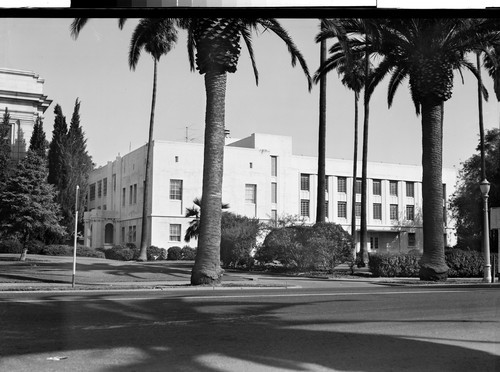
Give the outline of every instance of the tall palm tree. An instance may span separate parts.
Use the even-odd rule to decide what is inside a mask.
[[[316,223],[325,222],[326,216],[326,202],[325,198],[326,188],[326,97],[327,77],[324,73],[319,79],[320,88],[319,93],[319,120],[318,143],[318,171],[317,200]],[[327,50],[326,39],[320,40],[320,65],[324,64],[326,60]],[[321,20],[320,24],[320,28],[323,32],[326,26],[324,20]]]
[[[331,47],[329,51],[331,55],[320,67],[314,76],[315,83],[321,75],[325,75],[332,70],[336,69],[341,79],[342,84],[354,92],[354,135],[353,158],[352,208],[351,217],[351,232],[353,243],[353,255],[356,256],[356,185],[357,173],[358,151],[358,111],[360,93],[364,86],[365,80],[365,68],[364,57],[361,53],[357,52],[348,45],[346,50],[337,42]]]
[[[363,60],[363,73],[364,99],[363,143],[362,152],[361,205],[360,238],[360,266],[366,266],[368,262],[367,241],[367,170],[368,148],[369,110],[369,105],[372,94],[379,81],[372,78],[371,72],[372,68],[369,60],[370,56],[375,51],[370,47],[373,43],[373,39],[377,33],[377,21],[370,19],[342,19],[338,21],[342,26],[342,32],[338,33],[328,28],[317,36],[317,40],[330,37],[338,37],[338,45],[334,45],[330,51],[333,55],[326,64],[330,64],[330,69],[336,68],[332,62],[339,58],[344,58],[344,65],[351,66],[351,58],[354,62]],[[355,191],[356,177],[353,180],[353,190]],[[355,209],[355,192],[352,199],[354,204],[353,209]],[[319,75],[323,74],[321,67],[318,71]],[[336,55],[333,53],[341,53]]]
[[[484,66],[489,74],[492,78],[494,83],[494,91],[498,102],[500,105],[500,44],[496,43],[491,46],[491,47],[486,49],[484,56]],[[498,165],[500,168],[500,157],[498,160]]]
[[[157,66],[162,55],[166,55],[173,47],[177,41],[177,32],[172,19],[165,18],[161,19],[145,18],[140,20],[133,33],[130,44],[129,57],[129,65],[131,69],[135,70],[141,53],[143,49],[150,54],[153,59],[154,68],[153,75],[153,86],[149,130],[146,159],[143,198],[140,247],[139,261],[147,261],[147,248],[148,238],[150,231],[148,227],[148,205],[150,178],[150,164],[151,158],[154,127],[154,120],[157,86]]]
[[[199,73],[205,75],[206,103],[204,156],[202,197],[200,223],[200,233],[196,258],[191,277],[191,284],[195,285],[204,284],[219,284],[223,272],[220,265],[221,216],[222,181],[223,171],[225,99],[227,72],[236,72],[238,59],[240,54],[240,37],[244,40],[249,52],[256,80],[258,83],[258,76],[252,46],[251,33],[261,26],[266,30],[274,33],[284,41],[292,58],[292,66],[299,62],[307,78],[309,89],[311,89],[311,81],[305,60],[290,37],[277,20],[270,18],[244,19],[237,18],[198,18],[183,20],[182,24],[188,31],[188,46],[189,58],[192,70],[198,69]]]
[[[149,233],[147,216],[149,191],[150,166],[154,126],[154,119],[156,99],[157,83],[157,66],[162,55],[166,55],[173,47],[177,41],[177,32],[173,19],[163,18],[145,18],[140,20],[132,35],[129,52],[129,65],[132,70],[135,70],[139,60],[141,52],[144,49],[153,59],[154,66],[153,77],[153,86],[149,128],[146,155],[145,176],[144,180],[142,217],[139,261],[147,261],[147,246]],[[76,18],[71,26],[71,33],[76,38],[88,20],[85,18]],[[122,17],[119,21],[119,27],[122,29],[126,19]]]
[[[466,59],[466,54],[486,47],[498,38],[498,21],[493,19],[444,19],[433,18],[429,19],[397,19],[379,20],[380,37],[375,45],[377,51],[383,58],[375,72],[378,79],[390,73],[388,101],[391,106],[396,90],[405,78],[409,77],[410,92],[416,109],[417,115],[421,114],[422,138],[422,158],[423,176],[422,180],[423,198],[423,220],[424,252],[420,262],[420,279],[425,280],[446,280],[448,269],[444,258],[443,223],[442,152],[442,140],[444,103],[452,96],[453,80],[453,70],[467,68],[477,77],[477,70],[474,65]]]

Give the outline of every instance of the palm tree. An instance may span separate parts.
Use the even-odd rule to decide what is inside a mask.
[[[139,261],[147,261],[147,246],[149,233],[147,216],[148,208],[148,198],[150,171],[150,162],[152,149],[157,83],[157,65],[162,55],[166,55],[173,47],[177,41],[177,31],[171,19],[156,19],[146,18],[140,20],[133,33],[130,44],[129,57],[129,65],[131,69],[135,70],[142,50],[143,49],[152,56],[154,65],[152,98],[146,160],[143,196],[142,221]]]
[[[342,84],[354,92],[354,134],[353,165],[352,202],[351,225],[351,232],[353,243],[353,255],[356,256],[356,190],[357,168],[358,146],[358,108],[360,92],[363,89],[365,81],[364,60],[362,53],[357,53],[349,47],[345,51],[340,43],[335,43],[330,49],[331,56],[320,67],[314,77],[315,83],[321,75],[325,75],[332,70],[336,69],[341,79]]]
[[[326,132],[326,91],[327,81],[326,74],[323,74],[319,79],[320,88],[319,97],[319,122],[318,145],[318,169],[317,202],[316,223],[325,222],[326,214],[326,202],[325,198],[326,188]],[[327,51],[326,39],[320,40],[320,63],[321,65],[325,63]],[[321,30],[324,31],[326,26],[324,20],[321,20],[320,25]]]
[[[147,261],[148,225],[147,217],[148,205],[148,198],[150,170],[150,160],[151,156],[154,127],[154,117],[156,100],[157,80],[157,65],[162,55],[166,55],[173,47],[177,41],[177,31],[174,25],[174,20],[166,18],[145,18],[140,20],[133,33],[130,44],[129,55],[129,66],[134,71],[140,58],[140,54],[143,49],[152,56],[154,65],[152,99],[146,159],[143,195],[142,221],[141,232],[139,261]],[[85,18],[76,18],[71,25],[71,33],[75,40],[86,23],[89,20]],[[119,28],[122,29],[126,19],[121,17],[119,20]]]
[[[341,24],[342,28],[340,33],[328,27],[317,36],[317,41],[330,37],[337,37],[339,42],[330,49],[331,56],[325,64],[325,69],[320,68],[317,74],[327,73],[327,65],[330,70],[337,67],[341,64],[345,65],[347,69],[354,69],[353,65],[354,61],[358,61],[358,72],[360,72],[360,61],[364,61],[362,65],[363,86],[368,88],[364,90],[364,111],[363,134],[362,163],[361,202],[360,245],[360,266],[366,266],[368,262],[367,241],[367,170],[368,148],[369,110],[369,105],[372,94],[379,81],[373,79],[371,72],[371,64],[369,60],[370,54],[374,52],[370,46],[376,33],[377,21],[368,19],[341,19],[336,22]],[[353,183],[353,210],[355,210],[355,191],[356,179],[354,174]],[[357,154],[353,162],[357,164]],[[357,169],[353,169],[353,173],[357,173]],[[355,231],[355,219],[354,221],[354,233]]]
[[[194,219],[190,221],[189,226],[186,230],[185,236],[184,238],[185,242],[190,242],[190,240],[194,238],[198,238],[199,234],[200,226],[201,202],[201,198],[195,198],[193,201],[194,205],[191,207],[186,209],[185,217]],[[229,204],[225,203],[222,203],[221,210],[229,209]]]
[[[494,89],[495,93],[498,103],[500,103],[500,44],[495,44],[486,50],[484,57],[484,66],[489,74],[492,78],[494,83]],[[498,160],[498,165],[500,168],[500,157]]]
[[[225,98],[227,73],[236,71],[240,50],[240,36],[244,41],[249,51],[256,80],[258,83],[258,76],[252,47],[251,32],[257,29],[259,25],[274,33],[284,41],[292,58],[292,66],[299,62],[307,78],[310,90],[311,82],[306,62],[288,34],[275,19],[267,18],[248,19],[232,18],[198,18],[182,20],[182,26],[188,30],[188,46],[189,58],[192,70],[198,69],[199,73],[205,75],[206,103],[204,157],[202,199],[201,208],[204,212],[200,215],[200,232],[198,249],[191,277],[191,284],[195,285],[204,284],[219,284],[223,272],[220,265],[221,216],[222,181],[223,171]]]
[[[446,280],[448,269],[444,256],[443,227],[442,148],[442,139],[444,104],[452,95],[453,81],[453,70],[467,68],[477,77],[477,68],[466,59],[466,54],[479,48],[484,49],[498,38],[498,21],[493,19],[444,19],[433,18],[429,19],[399,19],[379,20],[380,37],[374,45],[383,58],[375,72],[377,80],[390,73],[388,102],[391,107],[396,90],[405,78],[409,77],[410,90],[417,114],[421,114],[422,138],[422,168],[424,253],[420,262],[420,279],[425,280]]]

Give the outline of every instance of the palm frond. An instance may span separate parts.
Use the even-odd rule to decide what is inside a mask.
[[[85,26],[89,19],[87,18],[75,18],[71,24],[70,26],[71,36],[76,40],[82,28]]]

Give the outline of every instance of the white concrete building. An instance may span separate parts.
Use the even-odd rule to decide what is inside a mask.
[[[50,105],[52,101],[48,99],[43,93],[44,80],[35,72],[0,68],[0,114],[2,117],[7,107],[10,115],[10,129],[8,137],[12,148],[12,158],[19,159],[24,156],[29,145],[35,122],[38,116],[43,117],[43,114]]]
[[[225,149],[223,193],[223,202],[229,203],[231,212],[265,220],[272,220],[284,215],[300,215],[311,223],[315,223],[317,183],[317,161],[315,157],[299,156],[292,154],[292,137],[262,134],[254,134],[241,140],[228,140]],[[90,176],[88,195],[88,210],[85,214],[85,245],[95,248],[132,242],[138,245],[140,240],[143,186],[146,145],[93,171]],[[422,170],[420,166],[380,163],[368,163],[368,238],[370,250],[404,252],[413,249],[422,249],[422,230],[421,221],[422,189],[421,184]],[[164,248],[185,245],[183,238],[190,220],[184,217],[186,208],[192,206],[194,197],[201,197],[203,157],[203,145],[194,143],[155,141],[153,147],[149,209],[151,236],[149,244]],[[352,160],[326,159],[327,188],[327,220],[340,224],[350,233],[352,182]],[[446,245],[454,245],[456,240],[453,222],[447,212],[447,202],[443,202]],[[443,169],[443,179],[446,201],[453,192],[456,176],[454,169]],[[356,195],[357,214],[360,214],[360,195]],[[190,246],[196,246],[196,241],[191,241]]]

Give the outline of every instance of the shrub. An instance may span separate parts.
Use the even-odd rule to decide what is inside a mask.
[[[445,251],[445,256],[446,262],[449,268],[448,275],[450,277],[481,277],[483,274],[484,259],[481,253],[476,251],[468,251],[456,249],[450,249]]]
[[[181,251],[182,255],[182,260],[194,260],[196,256],[196,249],[186,245],[186,246],[183,247]]]
[[[222,213],[221,232],[221,260],[224,267],[232,267],[243,266],[250,267],[253,263],[252,253],[256,245],[257,236],[259,235],[261,226],[259,220],[254,218],[249,218],[245,216],[238,215],[227,212]]]
[[[86,257],[101,258],[105,258],[105,254],[101,251],[84,246],[77,245],[77,251],[76,253],[78,257]],[[73,255],[73,247],[71,247],[71,252]]]
[[[69,246],[65,245],[54,244],[52,245],[48,245],[43,248],[40,253],[40,254],[44,255],[53,256],[72,256],[73,254],[73,248]]]
[[[124,261],[128,261],[132,260],[137,259],[139,255],[139,251],[137,249],[133,249],[128,247],[124,247],[120,245],[116,245],[109,249],[108,249],[104,252],[107,259],[119,260]]]
[[[45,245],[42,241],[36,240],[32,240],[27,243],[28,253],[33,254],[41,254],[41,253],[44,247],[45,249]]]
[[[350,235],[339,225],[332,223],[319,223],[312,226],[291,226],[273,229],[266,237],[263,244],[256,257],[259,261],[266,262],[280,261],[286,268],[295,268],[299,270],[306,270],[310,269],[319,270],[327,270],[331,272],[335,266],[352,260],[352,241]]]
[[[172,246],[174,247],[170,247],[167,252],[167,260],[181,260],[182,258],[182,250],[181,248],[177,246]]]
[[[22,253],[22,248],[23,250],[22,244],[16,239],[8,239],[0,241],[0,253]]]
[[[149,246],[147,249],[147,259],[148,261],[161,260],[165,260],[166,258],[166,250],[162,248],[159,248],[155,246]]]
[[[378,277],[418,277],[420,268],[419,264],[420,258],[418,255],[412,254],[376,254],[369,254],[369,268],[373,276]]]

